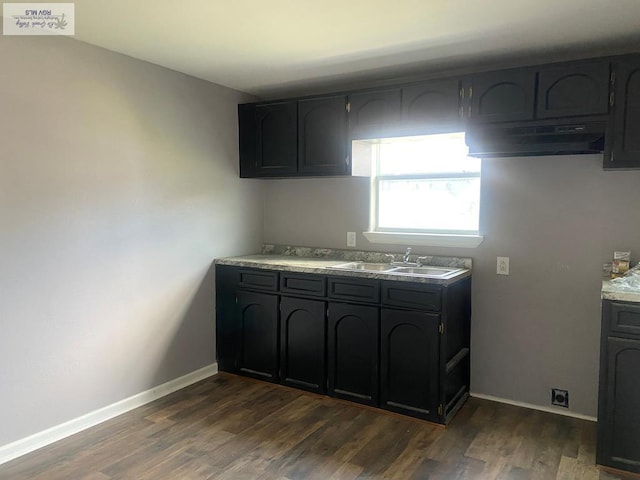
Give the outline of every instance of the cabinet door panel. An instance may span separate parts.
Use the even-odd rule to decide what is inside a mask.
[[[640,56],[635,56],[629,59],[619,62],[614,69],[616,75],[615,84],[615,102],[613,116],[613,148],[611,154],[605,157],[604,168],[640,168]]]
[[[240,177],[256,177],[283,176],[294,174],[297,169],[297,106],[295,101],[289,101],[267,104],[259,104],[239,105]]]
[[[240,325],[240,352],[239,369],[242,374],[262,379],[276,381],[278,377],[278,299],[277,295],[273,295],[249,292],[240,290],[237,294],[238,302],[238,317]]]
[[[381,309],[381,406],[386,409],[430,420],[437,420],[439,356],[439,337],[438,326],[440,322],[440,315],[389,309]]]
[[[515,70],[494,72],[478,75],[472,77],[472,89],[470,93],[471,111],[470,120],[476,122],[502,122],[526,120],[533,119],[535,103],[535,84],[536,76],[533,70]]]
[[[281,301],[281,349],[282,383],[318,393],[326,392],[325,345],[326,330],[325,325],[325,305],[324,301],[298,299],[283,297]]]
[[[539,72],[538,83],[537,118],[548,118],[605,114],[609,111],[609,83],[610,75],[608,62],[577,65],[567,65],[543,69]]]
[[[218,367],[221,371],[231,372],[236,373],[238,361],[239,325],[236,313],[236,290],[237,286],[238,272],[235,267],[216,265],[215,269],[216,285],[216,351]]]
[[[640,415],[638,408],[640,401],[640,340],[609,337],[607,341],[606,391],[605,395],[604,418],[599,419],[598,425],[599,433],[603,437],[600,443],[601,449],[598,456],[598,460],[601,464],[634,472],[640,472]]]
[[[384,135],[384,129],[399,125],[401,116],[401,92],[399,88],[396,89],[358,93],[349,96],[349,101],[350,109],[348,115],[349,123],[349,138],[367,138]]]
[[[329,369],[328,382],[330,395],[370,405],[378,405],[378,352],[379,324],[378,317],[379,311],[377,307],[329,303],[328,314],[328,365]]]
[[[347,126],[346,97],[342,96],[302,100],[298,101],[298,112],[299,116],[298,129],[298,173],[321,175],[336,175],[348,173],[349,162],[347,144]]]
[[[409,125],[423,127],[426,131],[446,125],[461,125],[462,111],[460,81],[456,79],[447,79],[445,80],[435,80],[416,85],[403,88],[402,97],[402,107],[403,121]]]

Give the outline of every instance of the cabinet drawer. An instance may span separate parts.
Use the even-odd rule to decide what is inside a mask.
[[[609,323],[609,328],[610,332],[614,332],[640,335],[640,304],[633,304],[618,302],[610,302],[609,305],[610,310]]]
[[[271,291],[278,291],[278,273],[273,271],[249,270],[241,269],[239,272],[238,286],[243,287]]]
[[[374,303],[378,303],[380,298],[380,284],[378,280],[362,279],[330,278],[328,280],[328,297],[336,299],[348,300],[352,301]]]
[[[441,305],[442,289],[433,285],[411,284],[396,282],[390,282],[384,281],[382,284],[382,304],[385,305],[402,307],[432,311],[441,311]]]
[[[326,296],[326,286],[325,277],[318,275],[295,274],[287,273],[282,273],[280,279],[280,289],[282,293],[287,293],[322,297]]]

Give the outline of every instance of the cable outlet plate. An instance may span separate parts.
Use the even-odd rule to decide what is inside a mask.
[[[356,245],[356,232],[347,232],[347,247],[355,247]]]
[[[569,406],[569,394],[568,390],[564,390],[556,388],[551,388],[551,401],[552,405],[568,408]]]

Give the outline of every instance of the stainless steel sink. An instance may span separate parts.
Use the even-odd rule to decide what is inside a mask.
[[[463,270],[459,268],[443,267],[425,266],[420,267],[398,267],[388,272],[390,273],[399,274],[416,275],[436,278],[440,278],[449,276],[455,274],[461,270]]]
[[[359,271],[382,272],[393,270],[396,268],[388,264],[379,263],[357,262],[351,262],[329,267],[326,267],[332,269],[346,270]]]

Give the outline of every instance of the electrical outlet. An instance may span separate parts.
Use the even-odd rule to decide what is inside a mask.
[[[347,232],[347,246],[350,247],[355,247],[356,245],[356,232]]]
[[[568,390],[564,390],[556,388],[551,388],[551,401],[552,405],[559,406],[566,408],[570,407],[569,406],[569,394]]]
[[[509,275],[509,257],[497,257],[497,274],[502,275]]]

